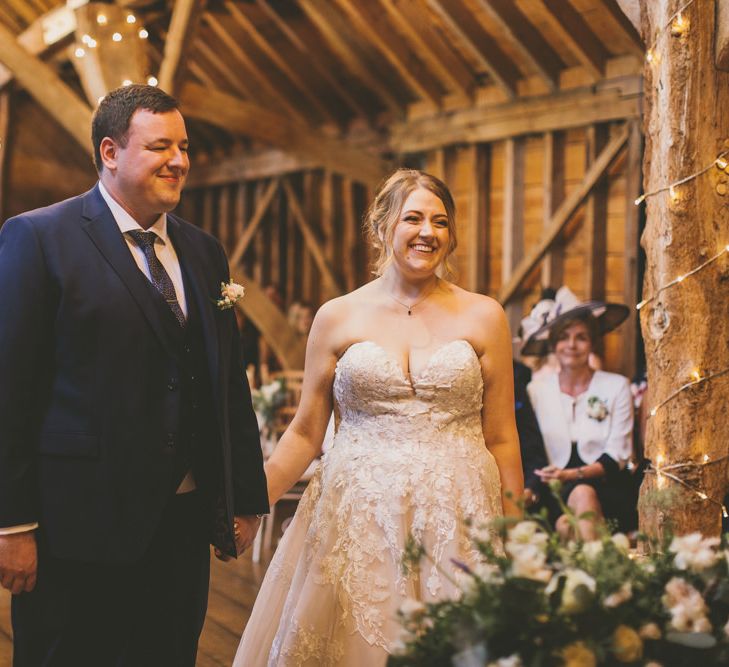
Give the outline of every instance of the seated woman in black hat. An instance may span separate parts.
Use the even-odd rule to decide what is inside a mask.
[[[557,293],[552,303],[541,302],[535,309],[541,321],[539,328],[524,326],[531,331],[522,350],[522,355],[554,353],[559,363],[559,371],[534,380],[527,389],[542,433],[549,465],[533,472],[545,483],[558,479],[562,485],[561,496],[577,517],[586,512],[594,513],[595,519],[615,518],[623,503],[619,474],[631,457],[633,420],[632,398],[628,379],[620,375],[593,369],[589,364],[590,353],[601,354],[602,335],[618,326],[629,314],[625,305],[593,301],[582,303],[564,286]],[[557,517],[557,529],[565,535],[570,531],[569,523],[554,498],[550,512]],[[596,538],[595,520],[585,519],[579,522],[579,536],[586,541]]]

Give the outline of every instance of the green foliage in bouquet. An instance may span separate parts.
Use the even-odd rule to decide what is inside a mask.
[[[470,526],[472,538],[481,558],[477,564],[453,563],[465,576],[459,579],[460,598],[428,604],[408,599],[399,612],[403,633],[388,662],[389,667],[590,667],[600,665],[644,665],[654,667],[691,667],[729,664],[729,546],[726,538],[705,538],[698,533],[679,537],[668,535],[658,542],[639,535],[640,553],[631,550],[627,536],[603,528],[597,541],[563,543],[542,515],[528,515],[524,520],[498,519],[488,526]],[[428,555],[421,545],[409,543],[402,567],[415,568]],[[588,516],[575,517],[563,506],[572,525]]]

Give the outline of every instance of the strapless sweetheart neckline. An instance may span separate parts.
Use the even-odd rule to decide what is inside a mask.
[[[349,345],[338,359],[336,364],[335,371],[339,369],[339,366],[342,361],[353,348],[364,345],[369,345],[380,351],[383,355],[398,371],[401,379],[407,384],[415,386],[421,378],[427,374],[431,367],[434,359],[446,349],[455,344],[465,344],[478,364],[478,355],[470,342],[465,339],[454,339],[439,346],[434,350],[421,370],[419,374],[415,375],[411,372],[407,374],[399,362],[396,354],[375,341],[371,340],[358,341]]]

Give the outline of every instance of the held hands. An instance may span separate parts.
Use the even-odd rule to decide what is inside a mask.
[[[234,519],[234,533],[237,555],[242,555],[245,551],[254,541],[261,520],[256,516],[236,516]],[[216,547],[215,552],[216,557],[223,561],[227,561],[231,559],[228,555],[222,553]]]
[[[34,531],[18,533],[0,536],[0,584],[12,593],[16,595],[22,592],[31,592],[35,586],[37,571],[37,549]]]

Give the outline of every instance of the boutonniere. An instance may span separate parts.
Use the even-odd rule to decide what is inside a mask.
[[[225,310],[233,307],[236,302],[245,296],[245,288],[237,283],[231,281],[230,283],[221,282],[221,293],[220,298],[216,300],[217,307],[221,310]]]
[[[587,413],[588,417],[599,422],[603,421],[609,414],[606,400],[602,400],[596,396],[590,396],[587,400]]]

